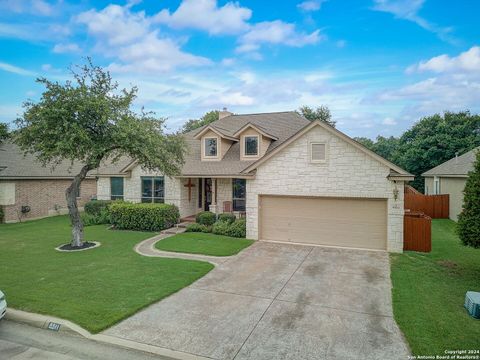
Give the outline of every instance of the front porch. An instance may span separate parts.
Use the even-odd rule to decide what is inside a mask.
[[[179,178],[181,185],[181,192],[179,208],[182,220],[189,220],[193,219],[197,213],[204,211],[210,211],[217,214],[224,213],[233,213],[238,217],[244,217],[246,206],[246,179],[219,177],[201,177],[197,178],[187,177]]]

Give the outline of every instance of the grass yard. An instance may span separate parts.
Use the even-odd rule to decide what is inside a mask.
[[[480,291],[480,249],[469,248],[462,245],[455,233],[455,223],[450,220],[432,220],[432,252],[427,254],[422,253],[408,252],[401,254],[392,254],[393,309],[395,318],[406,337],[414,355],[444,355],[444,350],[465,349],[480,349],[480,320],[472,319],[463,307],[466,290]]]
[[[14,224],[0,224],[0,289],[5,293],[9,307],[27,311],[51,315],[71,320],[92,332],[99,332],[145,307],[187,286],[210,271],[214,267],[206,262],[175,259],[143,257],[133,251],[134,245],[147,238],[152,237],[153,233],[129,231],[113,231],[102,225],[85,227],[85,238],[90,241],[98,241],[102,244],[99,248],[75,253],[60,253],[53,248],[70,240],[70,223],[66,216],[58,216],[40,220]]]
[[[175,252],[179,252],[217,256],[230,256],[236,254],[253,243],[253,240],[217,235],[208,233],[192,232],[188,232],[175,235],[164,239],[156,243],[155,247],[160,250]]]

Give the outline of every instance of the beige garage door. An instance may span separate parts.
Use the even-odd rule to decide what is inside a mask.
[[[335,246],[376,249],[386,249],[387,223],[387,205],[385,199],[320,198],[307,197],[259,196],[259,203],[260,207],[259,212],[260,239]]]

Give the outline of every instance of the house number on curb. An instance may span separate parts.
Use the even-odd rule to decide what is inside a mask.
[[[58,331],[59,331],[61,325],[57,323],[51,322],[50,321],[47,327],[49,330]]]

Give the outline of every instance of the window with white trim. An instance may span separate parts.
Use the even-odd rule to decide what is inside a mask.
[[[209,137],[208,137],[204,139],[204,153],[206,157],[216,157],[217,155],[217,149],[218,143],[217,138]]]
[[[259,137],[255,135],[251,136],[245,136],[244,141],[244,155],[247,156],[257,156],[259,151]]]
[[[310,146],[310,157],[311,162],[318,163],[322,163],[326,162],[326,151],[327,151],[325,143],[311,143]]]
[[[438,177],[434,177],[434,190],[433,188],[434,193],[432,194],[436,195],[439,195],[440,193],[440,179]]]

